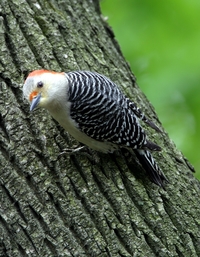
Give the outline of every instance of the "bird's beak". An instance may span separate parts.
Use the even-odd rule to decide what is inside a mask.
[[[40,101],[41,95],[39,92],[32,100],[30,107],[30,111],[32,111],[36,108]]]

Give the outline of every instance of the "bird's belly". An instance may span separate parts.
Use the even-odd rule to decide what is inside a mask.
[[[59,116],[57,112],[55,116],[51,111],[51,115],[52,115],[54,119],[56,119],[63,128],[72,136],[78,141],[84,144],[97,151],[103,152],[105,153],[112,152],[117,149],[118,149],[118,146],[109,142],[106,142],[98,141],[88,136],[84,133],[79,130],[74,120],[73,120],[68,116],[60,114]]]

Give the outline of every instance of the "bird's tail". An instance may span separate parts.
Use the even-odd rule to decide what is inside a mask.
[[[159,186],[164,188],[164,181],[168,182],[167,178],[165,176],[162,172],[160,168],[158,166],[150,152],[147,150],[135,150],[136,155],[144,169],[145,169],[151,181]]]

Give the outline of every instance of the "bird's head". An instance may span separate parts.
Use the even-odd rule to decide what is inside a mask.
[[[23,93],[25,97],[30,103],[30,111],[34,110],[37,107],[43,107],[48,109],[49,106],[55,104],[56,100],[56,99],[60,99],[58,97],[59,91],[61,95],[59,88],[61,88],[63,84],[66,84],[66,77],[64,73],[51,71],[47,70],[36,70],[30,73],[25,81],[23,88]]]

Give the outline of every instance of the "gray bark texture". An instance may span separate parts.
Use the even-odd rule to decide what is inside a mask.
[[[159,121],[151,105],[135,83],[135,79],[123,56],[111,30],[100,13],[98,1],[92,0],[34,0],[0,0],[0,7],[0,256],[78,256],[127,256],[200,256],[200,183],[194,178],[190,164],[170,140]],[[109,77],[120,86],[123,91],[140,106],[144,113],[160,127],[163,132],[159,134],[143,125],[150,139],[162,147],[162,152],[153,154],[169,181],[165,190],[151,183],[135,157],[126,156],[124,151],[111,154],[98,154],[99,162],[93,161],[85,155],[58,155],[65,149],[79,144],[53,120],[44,109],[29,113],[29,105],[22,97],[22,87],[24,79],[30,71],[40,68],[59,71],[88,70],[96,71]]]

